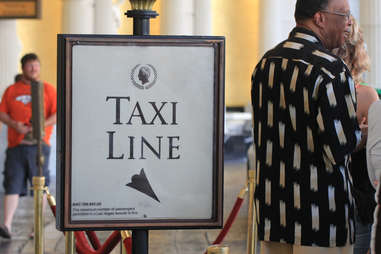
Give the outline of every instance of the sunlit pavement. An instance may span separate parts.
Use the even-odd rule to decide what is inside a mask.
[[[220,230],[163,230],[155,231],[149,231],[149,253],[154,254],[190,254],[203,253],[208,246],[215,240]],[[0,238],[0,254],[6,254],[25,253],[30,254],[34,253],[34,241],[29,237],[33,229],[33,197],[24,197],[20,199],[20,203],[14,219],[12,236],[12,240],[7,240]],[[244,187],[246,179],[246,160],[236,158],[225,161],[224,186],[224,222],[228,216],[231,210],[241,189]],[[245,201],[233,225],[223,243],[230,247],[230,254],[241,254],[246,253],[247,221],[247,195]],[[45,207],[45,254],[58,254],[65,253],[65,240],[63,234],[55,229],[55,221],[49,209]],[[98,232],[100,238],[105,239],[111,232]],[[117,246],[112,253],[120,253],[120,246]],[[1,220],[3,219],[3,205],[0,210]],[[3,193],[0,193],[1,205],[3,202]],[[54,192],[54,186],[49,187]]]

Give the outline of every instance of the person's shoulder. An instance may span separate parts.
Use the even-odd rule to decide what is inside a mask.
[[[57,93],[56,89],[53,85],[49,84],[51,83],[43,82],[44,86],[44,92],[49,100],[54,101],[56,101]]]
[[[344,70],[342,69],[347,69],[345,64],[343,60],[339,57],[327,49],[323,47],[316,47],[316,48],[312,50],[312,55],[315,64],[327,69],[328,70],[332,72],[341,72]]]
[[[358,94],[363,96],[373,101],[377,101],[379,97],[377,92],[373,87],[365,85],[360,84],[356,86],[356,90]]]
[[[56,87],[49,83],[44,81],[43,83],[44,85],[44,89],[48,90],[49,91],[56,91]]]
[[[6,88],[14,88],[20,86],[24,85],[23,84],[23,83],[19,81],[20,82],[16,82],[12,84],[11,84]]]
[[[288,39],[284,40],[279,43],[274,47],[270,49],[266,52],[265,53],[261,59],[261,60],[269,58],[280,57],[285,57],[284,46],[288,43],[292,43],[292,42],[289,37]]]
[[[15,82],[17,83],[14,83],[8,86],[5,90],[5,92],[8,92],[9,94],[9,92],[19,88],[19,87],[23,85],[23,84],[19,82]]]
[[[55,88],[53,85],[48,82],[45,81],[41,82],[45,85],[43,86],[47,86]]]
[[[313,52],[313,59],[310,63],[316,68],[314,68],[318,73],[320,75],[326,80],[330,80],[330,82],[336,80],[346,80],[352,83],[354,82],[352,78],[349,70],[341,58],[338,57],[327,50],[322,50],[318,49]]]
[[[335,78],[343,72],[349,72],[349,71],[342,59],[337,56],[327,49],[321,44],[305,40],[301,40],[300,38],[291,38],[290,42],[300,43],[304,45],[302,48],[295,52],[299,52],[299,57],[304,60],[312,66],[313,66],[313,70],[326,78],[331,79]]]
[[[358,84],[356,88],[360,92],[366,93],[368,94],[377,95],[378,97],[378,94],[375,88],[371,87],[372,86],[362,84]]]

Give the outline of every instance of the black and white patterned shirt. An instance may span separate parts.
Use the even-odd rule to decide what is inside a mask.
[[[254,70],[252,77],[253,130],[256,156],[256,181],[255,200],[258,213],[258,231],[260,240],[282,242],[299,245],[329,247],[344,246],[349,238],[352,244],[354,240],[354,204],[350,188],[350,179],[347,166],[351,154],[361,139],[361,132],[358,126],[356,116],[356,96],[354,83],[349,71],[342,60],[327,50],[319,39],[312,31],[297,27],[290,34],[290,38],[265,54]]]

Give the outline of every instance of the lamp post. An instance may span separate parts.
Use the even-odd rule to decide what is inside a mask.
[[[130,0],[132,10],[129,10],[124,14],[128,17],[133,18],[133,35],[149,35],[150,31],[150,18],[154,18],[159,15],[157,12],[152,10],[152,8],[156,0]]]

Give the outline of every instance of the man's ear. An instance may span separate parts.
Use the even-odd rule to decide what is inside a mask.
[[[313,21],[317,27],[318,26],[319,28],[323,28],[325,23],[325,16],[320,12],[316,12],[313,17]]]

